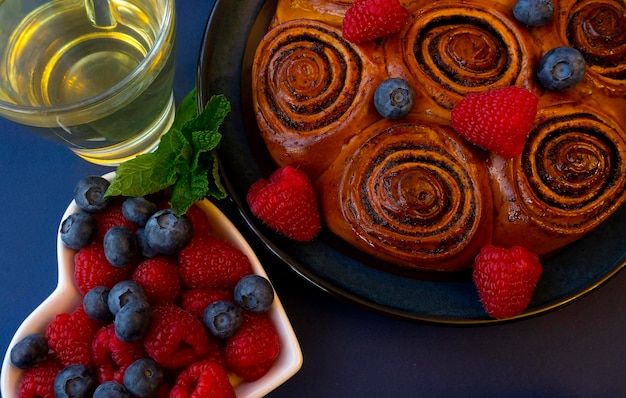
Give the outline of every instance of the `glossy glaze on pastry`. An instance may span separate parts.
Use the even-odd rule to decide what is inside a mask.
[[[418,270],[454,271],[469,268],[480,247],[487,242],[506,246],[523,245],[544,257],[595,229],[626,201],[626,8],[622,0],[555,0],[556,14],[549,24],[531,29],[513,19],[515,0],[481,1],[475,0],[401,1],[412,16],[399,33],[357,46],[341,38],[341,20],[351,0],[279,0],[274,19],[258,48],[253,65],[253,101],[260,132],[274,161],[280,166],[288,164],[303,168],[314,180],[326,227],[334,234],[378,261]],[[450,109],[467,94],[513,85],[527,88],[539,96],[539,112],[522,155],[506,160],[467,143],[450,126]],[[544,52],[561,45],[573,46],[585,56],[587,68],[583,82],[564,92],[545,91],[535,78],[536,67]],[[392,76],[407,79],[416,91],[416,104],[411,114],[401,121],[381,119],[373,105],[373,94],[378,84]]]

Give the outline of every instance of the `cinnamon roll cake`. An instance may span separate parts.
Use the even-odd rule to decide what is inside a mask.
[[[506,246],[521,245],[544,257],[589,233],[616,211],[626,199],[626,7],[623,0],[554,0],[556,12],[548,24],[537,27],[524,26],[513,17],[514,0],[400,0],[411,16],[399,33],[358,45],[342,38],[341,21],[352,0],[279,0],[274,18],[256,52],[252,75],[254,108],[260,134],[277,166],[293,165],[306,171],[314,182],[326,228],[359,251],[378,261],[404,268],[433,271],[456,271],[470,268],[481,246],[487,243]],[[522,86],[539,96],[538,114],[521,155],[508,160],[468,143],[451,128],[450,111],[466,95],[504,86]],[[587,68],[582,82],[567,91],[545,90],[535,76],[542,55],[558,46],[574,47],[584,56]],[[409,116],[400,120],[383,119],[374,107],[374,91],[381,82],[397,76],[408,81],[415,91],[415,105]]]

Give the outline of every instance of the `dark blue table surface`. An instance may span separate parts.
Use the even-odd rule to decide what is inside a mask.
[[[520,322],[486,327],[446,327],[420,324],[379,315],[343,301],[312,286],[266,253],[259,252],[298,336],[304,356],[304,366],[293,378],[272,393],[270,397],[414,397],[626,397],[626,273],[622,272],[594,292],[556,311]],[[0,199],[2,225],[0,229],[0,345],[3,357],[13,334],[26,316],[53,291],[56,285],[56,233],[60,219],[71,198],[72,189],[79,178],[89,174],[103,174],[112,170],[86,163],[63,147],[40,139],[1,119],[0,124]],[[212,0],[196,1],[178,0],[178,46],[175,91],[178,101],[194,87],[198,52],[206,19],[213,4]]]

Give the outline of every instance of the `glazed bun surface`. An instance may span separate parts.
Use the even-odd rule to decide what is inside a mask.
[[[262,139],[277,166],[293,165],[306,171],[314,182],[326,228],[354,249],[374,260],[400,267],[431,271],[456,271],[470,268],[481,246],[487,243],[505,246],[521,245],[544,257],[589,233],[615,212],[626,199],[626,6],[616,0],[555,0],[556,12],[548,24],[536,28],[523,25],[513,17],[514,0],[484,1],[475,0],[401,1],[411,18],[398,33],[363,44],[352,44],[342,37],[341,23],[351,0],[279,0],[275,16],[255,55],[252,74],[253,105]],[[538,114],[521,155],[507,160],[470,144],[451,128],[450,115],[453,106],[467,95],[507,86],[523,87],[539,96]],[[586,69],[582,83],[563,91],[546,90],[537,79],[537,67],[544,54],[558,46],[574,47],[585,57]],[[382,118],[373,105],[376,86],[393,76],[408,80],[416,94],[415,107],[405,119],[393,120]]]

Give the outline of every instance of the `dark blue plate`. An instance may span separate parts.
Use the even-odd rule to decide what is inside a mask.
[[[312,243],[297,243],[287,240],[267,229],[250,213],[245,202],[245,195],[250,185],[259,178],[269,175],[274,168],[260,140],[251,106],[251,65],[255,49],[265,33],[276,6],[276,0],[217,0],[208,20],[200,51],[197,83],[199,106],[204,106],[212,94],[225,94],[231,102],[233,109],[222,128],[223,138],[219,153],[224,183],[243,220],[267,249],[307,280],[326,291],[380,313],[401,318],[438,324],[463,325],[485,324],[503,322],[488,318],[480,305],[474,286],[467,274],[444,279],[420,274],[409,275],[367,265],[367,259],[361,259],[325,231]],[[622,229],[626,224],[626,207],[623,207],[595,231],[544,262],[544,271],[527,312],[511,319],[519,320],[554,310],[591,292],[623,268],[626,262],[625,239]]]

